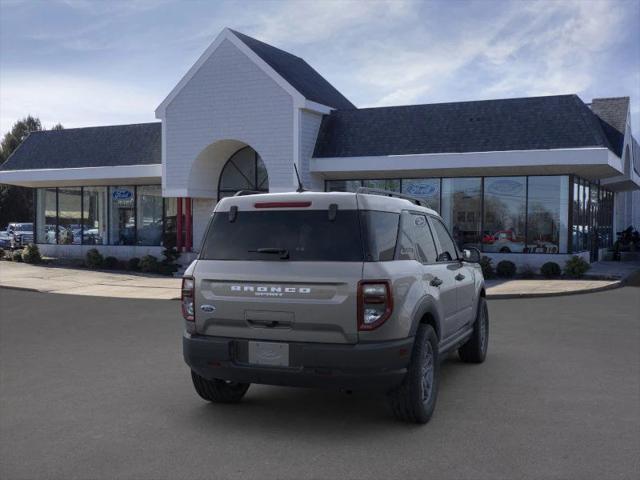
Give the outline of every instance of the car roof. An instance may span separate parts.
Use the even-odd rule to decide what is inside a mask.
[[[240,210],[261,210],[265,208],[288,210],[299,208],[301,204],[310,203],[304,207],[314,210],[323,210],[328,209],[330,205],[335,204],[340,208],[345,209],[373,210],[399,213],[404,210],[418,211],[435,216],[439,216],[437,212],[431,209],[415,203],[406,198],[387,196],[381,193],[331,192],[322,192],[305,191],[301,192],[289,192],[254,194],[241,195],[223,198],[216,206],[215,211],[229,211],[233,205]]]

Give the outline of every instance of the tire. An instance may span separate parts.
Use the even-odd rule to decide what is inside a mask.
[[[478,309],[472,335],[467,342],[458,349],[458,353],[462,361],[469,363],[481,363],[485,360],[488,348],[489,330],[489,317],[487,303],[485,297],[480,297],[478,305]]]
[[[205,400],[215,403],[238,403],[246,393],[250,385],[246,383],[241,383],[229,382],[218,379],[208,380],[191,371],[192,381],[195,389],[199,396]]]
[[[429,421],[435,409],[438,391],[439,377],[438,340],[434,329],[429,325],[421,324],[417,331],[410,364],[406,375],[401,385],[389,392],[388,397],[391,408],[395,417],[401,421],[424,424]]]

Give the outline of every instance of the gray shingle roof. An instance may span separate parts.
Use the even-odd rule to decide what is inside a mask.
[[[337,109],[352,109],[357,108],[323,77],[301,58],[236,31],[231,30],[237,37],[307,99]]]
[[[602,127],[609,140],[616,154],[621,157],[624,144],[624,138],[630,101],[630,97],[614,97],[612,98],[597,98],[592,100],[591,107],[592,111],[599,117],[602,123]]]
[[[581,99],[575,95],[554,96],[418,105],[359,109],[355,110],[334,111],[323,118],[314,153],[314,157],[338,157],[396,155],[431,153],[473,152],[596,147],[612,148],[597,118]]]
[[[0,166],[0,170],[18,170],[132,165],[161,164],[161,123],[155,122],[140,124],[107,126],[32,132],[4,163]]]

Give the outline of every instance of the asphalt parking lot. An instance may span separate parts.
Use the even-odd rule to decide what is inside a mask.
[[[424,427],[397,423],[387,409],[383,397],[364,394],[253,386],[241,405],[217,406],[202,402],[192,390],[187,368],[181,358],[181,324],[177,302],[115,299],[0,290],[0,479],[58,479],[343,478],[405,478],[506,479],[523,478],[602,479],[639,478],[640,459],[640,286],[629,286],[615,290],[585,295],[539,299],[490,301],[492,325],[489,358],[483,365],[467,366],[453,357],[445,361],[437,410],[431,422]]]

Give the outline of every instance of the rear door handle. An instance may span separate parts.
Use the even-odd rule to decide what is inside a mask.
[[[455,280],[460,281],[464,279],[466,277],[462,274],[460,273],[455,276]]]
[[[435,287],[439,287],[443,282],[442,280],[437,277],[435,277],[430,281],[430,285]]]

